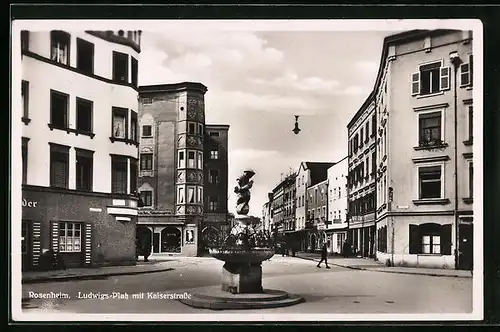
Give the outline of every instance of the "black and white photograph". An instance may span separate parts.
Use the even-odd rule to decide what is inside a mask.
[[[483,27],[479,20],[425,20],[15,20],[12,25],[12,165],[11,208],[12,316],[15,321],[445,321],[483,319]]]

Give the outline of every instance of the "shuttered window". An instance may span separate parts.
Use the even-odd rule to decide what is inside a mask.
[[[59,222],[59,252],[81,252],[82,248],[82,223],[64,222]]]
[[[52,143],[48,143],[50,144],[50,186],[60,188],[68,188],[69,174],[69,147]]]
[[[441,225],[434,223],[428,223],[420,225],[409,225],[409,254],[426,254],[447,255],[451,255],[451,224]]]

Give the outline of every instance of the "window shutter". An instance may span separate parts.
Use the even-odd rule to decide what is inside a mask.
[[[440,90],[446,90],[450,89],[450,67],[444,67],[440,68]]]
[[[411,76],[411,87],[412,95],[418,95],[420,92],[420,72],[416,72],[418,73],[413,73]]]
[[[464,63],[460,65],[460,86],[466,86],[470,84],[470,64],[468,63]]]
[[[56,253],[59,251],[59,222],[57,221],[51,221],[51,247],[55,254]]]
[[[91,257],[92,237],[92,225],[89,223],[85,223],[85,228],[84,235],[85,233],[84,251],[84,255],[85,265],[90,265],[91,263]]]
[[[451,224],[447,224],[449,225],[443,225],[441,228],[441,237],[440,241],[441,245],[441,253],[444,255],[451,255],[451,235],[452,231],[451,228]]]
[[[41,252],[41,241],[40,243],[41,235],[41,226],[40,222],[32,222],[32,266],[36,267],[37,266],[38,266],[39,259]]]
[[[420,253],[421,249],[421,241],[419,231],[419,226],[417,225],[411,225],[410,223],[409,228],[409,253],[412,254],[416,254]]]

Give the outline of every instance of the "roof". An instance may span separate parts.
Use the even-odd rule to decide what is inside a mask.
[[[144,93],[150,93],[171,92],[177,92],[189,90],[196,91],[204,93],[208,90],[206,86],[201,83],[197,82],[179,82],[181,83],[165,84],[153,85],[139,86],[139,94]]]
[[[336,163],[333,162],[302,162],[301,165],[305,170],[309,170],[310,172],[311,183],[309,185],[311,186],[323,181],[327,179],[328,169]]]
[[[359,109],[350,121],[347,126],[347,128],[352,127],[355,122],[361,115],[371,102],[373,101],[377,91],[377,89],[380,84],[387,59],[388,52],[389,46],[402,43],[409,42],[414,40],[423,38],[425,36],[429,36],[447,34],[452,32],[456,32],[458,30],[440,29],[434,30],[413,30],[391,35],[384,38],[383,46],[380,63],[373,89]]]

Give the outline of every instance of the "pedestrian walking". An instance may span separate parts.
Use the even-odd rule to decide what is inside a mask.
[[[327,246],[325,242],[321,250],[321,259],[317,266],[319,268],[321,268],[320,264],[324,261],[327,269],[330,269],[329,265],[328,267],[327,256]]]

